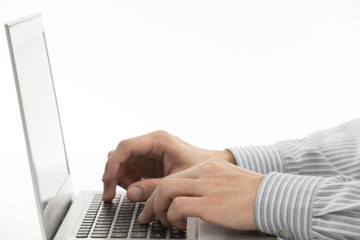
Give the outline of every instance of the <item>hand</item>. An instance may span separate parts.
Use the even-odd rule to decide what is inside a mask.
[[[117,184],[118,185],[128,190],[127,194],[129,199],[133,201],[144,201],[148,199],[163,177],[184,170],[197,164],[209,158],[214,156],[223,158],[230,162],[235,164],[235,160],[232,154],[228,151],[216,151],[206,150],[192,146],[178,138],[163,131],[159,131],[131,139],[125,140],[120,142],[114,151],[109,152],[108,159],[103,177],[104,186],[103,201],[111,201],[114,197]]]
[[[255,206],[258,189],[264,177],[265,176],[236,166],[218,158],[212,158],[186,170],[172,175],[163,179],[146,203],[143,211],[139,217],[139,222],[143,224],[149,223],[154,220],[155,216],[159,219],[164,227],[174,226],[180,230],[186,229],[186,217],[199,217],[206,222],[230,228],[242,230],[257,230],[255,219]]]

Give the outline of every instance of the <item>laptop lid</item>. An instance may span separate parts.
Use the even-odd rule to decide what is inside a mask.
[[[64,143],[50,64],[45,37],[42,17],[41,14],[34,14],[6,23],[5,26],[11,59],[24,131],[26,142],[29,162],[37,205],[42,234],[44,239],[52,239],[56,232],[71,203],[73,195],[73,188]]]

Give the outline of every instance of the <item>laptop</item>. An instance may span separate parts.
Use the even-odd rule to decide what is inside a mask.
[[[259,239],[277,239],[258,232],[232,230],[208,224],[197,218],[187,218],[188,224],[186,231],[179,231],[174,228],[164,229],[158,220],[146,225],[139,224],[137,218],[144,207],[144,203],[134,203],[128,200],[124,189],[120,189],[112,202],[106,203],[102,201],[102,192],[89,192],[81,191],[75,197],[64,142],[51,69],[44,31],[43,22],[41,14],[37,13],[6,23],[5,26],[15,81],[27,148],[29,162],[38,211],[39,221],[43,239],[67,240],[86,239]]]

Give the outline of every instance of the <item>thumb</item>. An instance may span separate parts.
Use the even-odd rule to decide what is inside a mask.
[[[153,178],[149,179],[145,179],[140,181],[138,181],[130,185],[127,190],[127,195],[128,199],[134,202],[141,202],[145,201],[150,197],[154,190],[155,190],[162,179],[163,178]]]

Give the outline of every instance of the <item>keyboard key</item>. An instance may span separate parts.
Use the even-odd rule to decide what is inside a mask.
[[[130,237],[133,238],[146,238],[147,237],[147,233],[145,232],[132,232]]]
[[[79,228],[78,233],[89,233],[90,231],[90,229],[80,229]]]
[[[130,225],[126,226],[119,226],[115,225],[114,228],[115,229],[129,229],[130,227]]]
[[[91,227],[87,228],[81,227],[80,226],[79,231],[89,231],[90,232]]]
[[[113,219],[114,217],[114,215],[112,214],[100,214],[98,219]]]
[[[98,228],[96,227],[95,226],[94,231],[107,231],[107,233],[110,229],[110,227],[104,228],[106,227],[102,228]]]
[[[128,223],[116,223],[115,222],[114,227],[120,227],[129,228],[130,226],[130,222]]]
[[[94,219],[89,219],[91,220],[87,219],[85,219],[84,218],[83,223],[93,223],[94,221]]]
[[[102,216],[97,219],[99,220],[109,220],[113,221],[114,217],[112,216]]]
[[[152,224],[152,229],[165,229],[163,230],[167,229],[165,228],[160,224]]]
[[[142,224],[136,223],[138,224],[134,223],[133,226],[135,228],[147,228],[150,226],[147,224]]]
[[[91,228],[81,228],[77,231],[80,232],[89,232]]]
[[[94,235],[95,234],[91,235],[91,238],[107,238],[107,234],[96,234]]]
[[[91,229],[92,226],[85,226],[81,225],[79,229]]]
[[[127,238],[127,233],[113,233],[111,236],[111,238]]]
[[[131,213],[131,215],[134,211],[134,208],[131,208],[121,209],[121,207],[118,213],[118,215],[125,215]]]
[[[108,229],[102,230],[104,229],[94,229],[93,232],[93,234],[106,234],[110,231]]]
[[[76,238],[87,238],[88,236],[88,234],[78,234],[77,233]]]
[[[116,233],[128,233],[129,231],[129,229],[113,229],[113,231],[111,232]]]
[[[88,209],[87,214],[91,214],[96,215],[98,211],[99,210],[89,210]]]
[[[96,224],[94,228],[96,229],[101,228],[105,228],[110,229],[111,225],[112,224],[105,225],[101,225],[97,224],[97,226]]]
[[[100,227],[108,227],[112,225],[110,221],[110,223],[108,222],[97,222],[95,226]]]
[[[96,196],[90,205],[77,234],[76,238],[124,238],[138,238],[165,239],[168,235],[168,229],[165,229],[157,219],[150,224],[140,224],[137,219],[143,210],[145,205],[144,203],[133,203],[125,197],[121,199],[122,196],[116,196],[112,202],[106,203],[102,202],[102,196],[100,193],[97,198]],[[179,231],[174,227],[169,230],[170,239],[186,239],[186,231]],[[134,225],[130,225],[134,219]],[[150,228],[149,237],[148,235],[149,227]],[[113,231],[110,233],[110,228]]]
[[[150,236],[150,238],[166,238],[166,231],[151,231]]]
[[[133,227],[132,232],[146,232],[149,230],[146,228],[136,228],[134,229]]]
[[[185,239],[186,237],[186,232],[182,231],[171,231],[170,234],[170,238],[173,239]]]
[[[83,223],[82,222],[81,227],[90,227],[94,224],[92,223]]]
[[[86,214],[84,218],[96,218],[96,217],[98,213],[96,212],[92,212],[90,213],[86,213]]]

